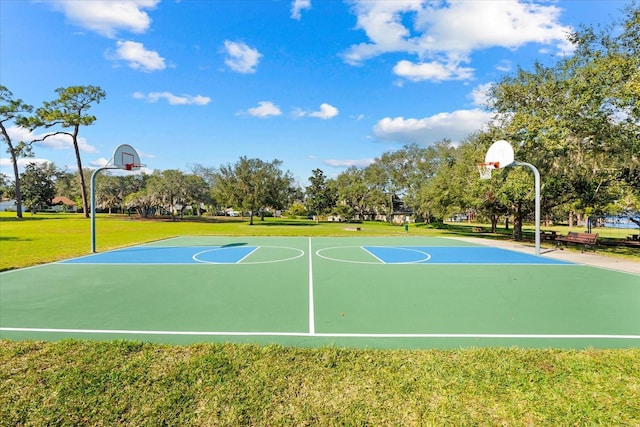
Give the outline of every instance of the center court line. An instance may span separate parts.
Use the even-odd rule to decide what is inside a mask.
[[[35,332],[58,333],[105,334],[150,335],[195,336],[278,336],[301,337],[340,338],[486,338],[509,339],[619,339],[640,340],[640,335],[591,334],[489,334],[459,333],[455,334],[437,333],[409,333],[405,334],[379,333],[334,333],[288,332],[254,332],[210,331],[167,331],[145,330],[111,330],[32,328],[0,327],[0,331],[9,332]]]
[[[308,240],[309,248],[309,273],[308,282],[309,304],[309,335],[315,335],[315,322],[314,303],[313,280],[313,274],[312,251],[312,242],[310,236]]]

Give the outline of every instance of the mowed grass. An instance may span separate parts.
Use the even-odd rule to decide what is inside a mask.
[[[99,342],[73,340],[46,342],[0,340],[0,426],[83,425],[277,426],[302,425],[507,425],[511,426],[566,425],[611,425],[640,426],[640,349],[596,350],[461,349],[457,350],[381,350],[217,344],[174,346],[125,341]],[[97,223],[97,247],[99,251],[183,235],[344,235],[404,235],[404,228],[381,223],[345,224],[316,223],[305,220],[257,220],[253,227],[241,220],[143,221],[134,217],[99,215]],[[60,214],[27,216],[21,222],[4,213],[0,218],[0,268],[6,270],[87,254],[90,250],[90,221],[79,215]],[[465,227],[446,230],[410,226],[411,235],[444,235],[474,233]],[[353,226],[362,227],[358,232],[344,229]]]
[[[640,352],[636,350],[561,351],[555,350],[479,349],[452,351],[380,351],[327,348],[314,350],[268,346],[219,344],[180,346],[168,346],[124,341],[104,342],[61,341],[56,343],[0,341],[0,424],[5,426],[28,425],[88,425],[263,426],[382,426],[475,425],[498,426],[584,426],[588,425],[631,426],[640,424]]]

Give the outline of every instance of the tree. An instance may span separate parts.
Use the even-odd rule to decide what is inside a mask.
[[[122,185],[123,183],[122,177],[117,176],[113,176],[107,173],[98,177],[97,176],[95,189],[96,197],[96,202],[97,206],[103,209],[108,208],[110,214],[112,211],[112,207],[120,207],[123,201],[124,197]]]
[[[204,179],[200,176],[193,174],[186,174],[184,177],[184,182],[186,193],[185,203],[182,207],[183,211],[188,206],[195,207],[197,216],[201,216],[201,205],[207,205],[211,203],[212,199],[210,195],[209,187]]]
[[[92,125],[97,117],[87,114],[93,103],[99,103],[107,94],[98,86],[72,86],[57,89],[58,99],[48,102],[44,102],[43,107],[37,109],[34,117],[30,117],[30,125],[32,129],[43,126],[47,129],[57,127],[70,128],[70,132],[62,130],[47,134],[39,140],[45,140],[54,135],[68,135],[72,141],[76,157],[83,209],[85,217],[89,218],[89,205],[87,201],[87,191],[80,153],[78,138],[80,127]]]
[[[64,196],[74,201],[79,205],[82,203],[79,184],[76,174],[71,173],[67,171],[62,171],[58,173],[56,181],[55,180],[56,195],[60,196]]]
[[[191,169],[193,174],[204,182],[206,194],[202,194],[201,201],[206,204],[208,208],[212,208],[215,212],[219,208],[220,208],[219,204],[215,198],[213,192],[214,185],[217,177],[217,173],[215,168],[210,167],[206,167],[199,164],[195,164]]]
[[[281,210],[285,209],[292,201],[298,193],[297,189],[293,186],[294,179],[292,175],[289,171],[283,172],[280,168],[282,161],[275,160],[265,165],[265,173],[263,183],[265,193],[262,205],[260,211],[261,220],[264,221],[264,216],[266,209]]]
[[[315,216],[317,221],[319,215],[327,214],[336,205],[337,195],[328,184],[326,177],[321,169],[314,169],[309,180],[311,184],[305,188],[305,203],[307,211],[311,214]]]
[[[55,196],[55,186],[54,181],[56,173],[55,166],[51,163],[45,163],[41,165],[34,163],[28,163],[20,177],[22,184],[22,195],[26,207],[33,213],[38,209],[45,205],[49,205]]]
[[[372,194],[374,186],[368,185],[364,175],[366,170],[351,166],[337,176],[336,181],[336,186],[338,190],[338,213],[349,213],[348,219],[355,217],[361,219],[373,208]]]
[[[228,164],[220,167],[215,180],[214,189],[214,197],[222,203],[238,208],[250,213],[250,225],[253,225],[253,216],[260,210],[282,202],[283,198],[290,194],[293,180],[290,173],[283,173],[280,169],[281,161],[276,159],[269,163],[263,161],[259,159],[250,159],[243,155],[234,165]]]
[[[130,194],[139,191],[144,182],[141,178],[145,175],[136,176],[128,174],[127,176],[113,176],[107,172],[98,176],[96,180],[96,204],[102,209],[108,209],[111,214],[113,208],[119,209],[123,209],[125,198]],[[65,174],[66,179],[69,174]]]
[[[10,155],[13,169],[17,217],[22,219],[22,195],[17,161],[18,157],[27,157],[31,155],[31,145],[21,141],[15,145],[8,133],[5,125],[12,122],[20,126],[25,125],[25,118],[23,114],[32,112],[33,107],[25,103],[19,99],[13,99],[13,94],[4,86],[0,85],[0,132],[8,147],[7,151]]]
[[[0,199],[4,198],[3,197],[7,192],[7,191],[11,184],[8,176],[4,174],[0,174]]]
[[[154,173],[150,178],[147,187],[148,194],[154,198],[158,206],[162,207],[166,211],[170,213],[174,221],[177,208],[181,215],[188,204],[190,200],[188,181],[185,174],[178,170],[165,170],[163,171]],[[204,182],[201,181],[202,186],[204,189]]]
[[[615,25],[623,31],[599,31],[586,27],[577,31],[569,37],[576,47],[575,54],[548,67],[536,63],[532,71],[518,70],[515,76],[508,76],[493,87],[493,106],[502,120],[500,127],[504,138],[512,141],[518,158],[533,164],[539,169],[542,177],[542,205],[547,214],[556,207],[571,206],[586,212],[604,213],[611,204],[621,197],[621,192],[637,197],[640,192],[640,144],[640,38],[640,10],[635,2],[627,7],[624,21]]]

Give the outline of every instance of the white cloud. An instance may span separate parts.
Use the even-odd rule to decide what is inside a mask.
[[[145,49],[144,45],[141,43],[130,41],[118,41],[117,44],[116,54],[110,59],[123,60],[127,62],[130,68],[147,72],[162,70],[166,68],[165,61],[157,52]]]
[[[468,63],[472,52],[483,49],[497,47],[516,49],[533,42],[546,46],[554,46],[560,54],[568,54],[572,48],[565,38],[572,28],[559,24],[561,9],[553,5],[516,0],[493,0],[477,1],[447,0],[435,2],[423,0],[373,1],[365,0],[354,0],[353,12],[357,17],[357,27],[365,32],[370,41],[351,46],[341,55],[346,62],[355,66],[376,56],[388,53],[403,53],[417,56],[418,60],[415,64],[406,60],[398,62],[394,70],[399,75],[411,81],[430,80],[472,79],[473,69],[460,66],[464,63]]]
[[[327,159],[322,162],[329,166],[340,168],[347,168],[352,166],[359,167],[365,167],[370,165],[376,161],[372,158],[366,158],[364,159],[345,159],[341,160],[337,159]]]
[[[469,99],[470,97],[473,105],[481,107],[489,105],[491,101],[490,95],[490,91],[494,83],[485,83],[487,84],[482,84],[475,87],[469,95]]]
[[[246,74],[251,73],[255,73],[259,60],[263,55],[258,52],[258,50],[250,47],[246,44],[242,42],[234,42],[227,40],[224,43],[226,52],[228,56],[225,60],[225,64],[235,71]]]
[[[39,141],[33,144],[40,146],[57,150],[73,149],[72,136],[65,134],[57,134],[46,138],[44,141]],[[34,140],[41,139],[52,132],[39,134],[35,134],[24,127],[12,126],[7,128],[7,132],[12,141],[20,141],[29,142]],[[97,152],[96,148],[86,143],[86,138],[78,137],[78,147],[80,151],[87,153],[93,153]]]
[[[110,161],[111,160],[103,157],[101,157],[97,159],[92,161],[89,161],[89,164],[94,167],[97,168],[103,167],[108,165]]]
[[[428,117],[420,119],[398,117],[394,118],[384,118],[375,125],[373,130],[376,137],[380,139],[402,143],[416,143],[427,145],[446,139],[450,140],[455,143],[459,142],[472,133],[481,129],[492,119],[492,114],[479,109],[459,110],[450,113],[441,113]]]
[[[490,47],[502,47],[514,49],[529,43],[538,43],[560,47],[566,44],[566,38],[571,28],[558,23],[562,10],[552,4],[547,5],[515,0],[496,0],[492,1],[450,1],[448,7],[437,8],[427,5],[418,15],[415,25],[417,30],[424,31],[424,35],[420,38],[419,43],[424,49],[459,52],[467,54],[473,50]]]
[[[301,11],[311,9],[311,0],[294,0],[292,1],[291,12],[291,18],[296,20],[300,20],[301,18]]]
[[[402,14],[411,12],[415,13],[421,9],[421,1],[411,0],[380,1],[355,0],[353,10],[357,17],[356,29],[363,29],[371,42],[351,46],[342,56],[348,64],[357,65],[368,59],[387,52],[415,52],[417,47],[414,41],[410,40],[410,30],[405,27],[402,22]]]
[[[249,108],[246,113],[252,116],[256,117],[265,118],[271,116],[278,116],[282,114],[281,109],[269,101],[262,101],[258,103],[258,107]]]
[[[339,110],[335,107],[326,103],[322,103],[319,111],[309,113],[309,116],[319,118],[326,120],[335,117],[339,114]]]
[[[154,9],[160,0],[93,0],[89,1],[69,0],[50,0],[53,5],[64,13],[68,20],[77,25],[112,39],[120,29],[139,34],[144,32],[149,28],[151,20],[145,10]]]
[[[26,158],[21,158],[17,159],[17,163],[20,170],[24,170],[25,167],[30,163],[34,163],[40,165],[47,163],[51,163],[51,161],[43,158],[28,157]],[[0,160],[0,168],[11,168],[11,173],[6,172],[6,174],[10,176],[11,179],[13,179],[13,170],[12,172],[13,165],[10,157],[5,157],[3,156]]]
[[[474,69],[470,68],[460,67],[459,64],[443,64],[435,61],[431,62],[415,63],[405,60],[400,60],[393,69],[394,73],[399,76],[415,82],[428,80],[437,82],[447,80],[467,80],[472,78]]]
[[[327,120],[337,116],[339,114],[339,110],[335,107],[327,103],[322,103],[320,106],[320,110],[316,111],[306,111],[298,108],[293,111],[292,115],[297,118],[306,116],[311,117],[319,118],[325,120]]]
[[[170,105],[196,105],[203,106],[209,104],[212,98],[200,95],[193,96],[184,94],[179,96],[175,95],[170,92],[151,92],[146,95],[140,92],[136,92],[132,95],[136,99],[141,99],[153,103],[155,103],[164,98]]]
[[[508,60],[502,60],[495,66],[496,70],[500,71],[501,72],[510,72],[512,69],[512,62]]]

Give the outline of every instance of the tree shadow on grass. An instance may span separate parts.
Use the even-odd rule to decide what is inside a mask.
[[[56,219],[58,218],[43,217],[31,216],[23,216],[22,218],[12,217],[0,217],[0,222],[15,222],[34,221],[38,221]]]
[[[287,221],[286,220],[274,222],[263,222],[259,220],[257,221],[254,220],[254,225],[267,226],[316,226],[319,224],[309,222]]]
[[[0,236],[0,241],[6,241],[19,242],[21,241],[26,242],[31,241],[34,239],[27,238],[23,238],[12,236]]]

